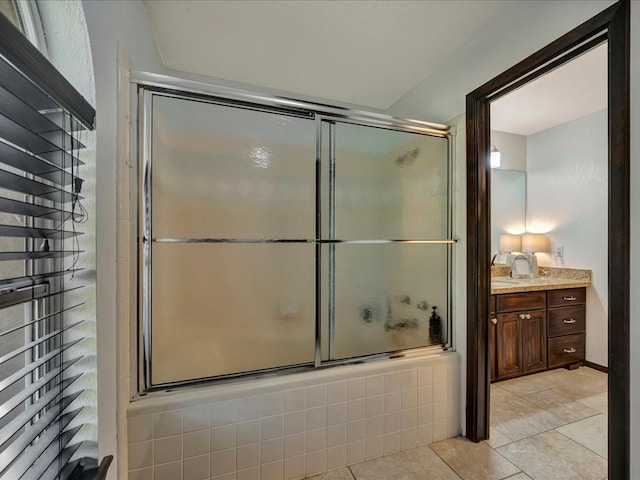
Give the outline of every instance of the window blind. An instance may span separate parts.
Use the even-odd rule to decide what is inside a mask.
[[[86,471],[97,466],[97,458],[76,458],[86,449],[77,434],[82,428],[83,406],[76,401],[83,393],[82,369],[74,368],[83,357],[78,345],[83,339],[81,311],[83,282],[78,262],[83,253],[79,247],[80,228],[87,218],[82,203],[82,162],[78,156],[85,145],[80,141],[84,131],[93,128],[95,111],[33,45],[4,17],[0,14],[0,478],[15,479],[53,478],[86,478]]]

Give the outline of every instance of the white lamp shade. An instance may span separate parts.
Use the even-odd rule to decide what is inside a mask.
[[[544,234],[538,234],[526,233],[522,235],[522,252],[550,252],[550,241],[548,237]]]
[[[504,234],[499,235],[499,250],[503,252],[521,252],[521,235]]]

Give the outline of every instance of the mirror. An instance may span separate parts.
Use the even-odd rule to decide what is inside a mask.
[[[499,236],[504,233],[515,234],[521,234],[525,232],[526,222],[526,173],[521,171],[502,169],[491,169],[491,249],[492,255],[499,251]]]

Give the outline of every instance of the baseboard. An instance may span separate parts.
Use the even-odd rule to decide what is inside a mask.
[[[584,366],[590,367],[591,368],[608,374],[608,367],[602,366],[589,361],[584,361]]]

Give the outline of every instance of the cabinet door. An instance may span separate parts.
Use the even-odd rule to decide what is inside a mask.
[[[496,352],[497,374],[497,379],[515,376],[523,372],[522,358],[521,329],[521,320],[518,313],[497,314],[496,335]]]
[[[524,372],[529,372],[547,369],[547,346],[546,323],[546,315],[545,311],[532,311],[519,314],[522,324],[523,368]]]

